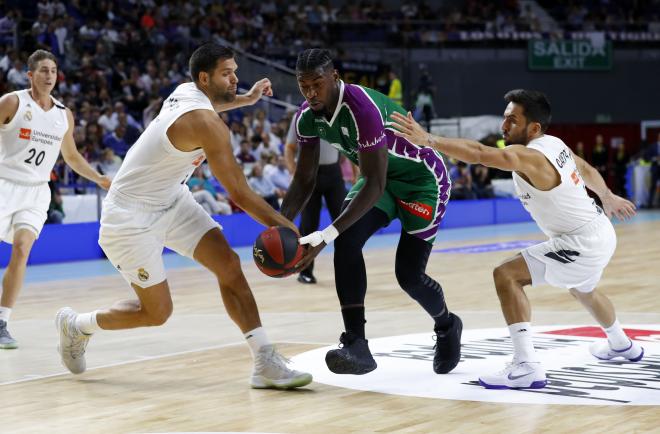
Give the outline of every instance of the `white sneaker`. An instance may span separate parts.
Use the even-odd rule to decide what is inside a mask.
[[[77,313],[68,307],[64,307],[57,312],[55,321],[56,327],[59,333],[59,339],[58,352],[60,353],[62,364],[74,374],[78,374],[82,373],[86,370],[85,349],[91,336],[80,332],[75,326],[75,321]]]
[[[286,389],[300,387],[307,385],[312,381],[312,374],[301,372],[289,368],[287,365],[290,361],[277,352],[273,345],[266,345],[260,348],[255,360],[255,366],[250,381],[251,387],[259,389],[264,388]]]
[[[601,360],[610,360],[614,358],[621,357],[633,362],[639,361],[643,358],[644,350],[637,342],[630,340],[630,344],[626,349],[616,350],[611,347],[608,340],[601,340],[591,344],[589,349],[593,356]]]
[[[502,371],[489,375],[484,375],[479,377],[479,383],[487,389],[513,389],[526,388],[537,389],[545,387],[547,383],[545,372],[540,363],[536,362],[510,362]]]

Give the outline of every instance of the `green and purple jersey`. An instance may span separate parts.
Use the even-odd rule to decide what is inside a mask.
[[[388,148],[388,162],[386,192],[375,206],[386,212],[391,219],[397,217],[401,219],[404,230],[432,243],[445,211],[450,192],[451,183],[441,155],[433,149],[416,145],[394,134],[395,129],[390,125],[390,115],[394,112],[406,114],[404,109],[386,96],[372,89],[340,81],[340,95],[335,112],[329,121],[322,115],[316,115],[305,101],[296,114],[295,122],[297,137],[300,146],[319,146],[319,138],[326,140],[354,163],[359,164],[358,153],[371,152],[384,147]],[[347,196],[348,201],[355,196],[364,183],[361,178]]]

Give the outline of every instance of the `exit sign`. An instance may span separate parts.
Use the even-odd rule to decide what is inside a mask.
[[[595,44],[590,40],[530,40],[528,43],[528,65],[530,70],[611,70],[612,66],[612,47],[610,41],[604,41]]]

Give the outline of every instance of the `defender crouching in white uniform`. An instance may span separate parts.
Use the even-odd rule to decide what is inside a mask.
[[[297,232],[295,225],[273,209],[259,196],[250,189],[232,151],[228,129],[216,112],[256,103],[262,94],[273,95],[267,78],[257,82],[246,95],[236,96],[238,79],[235,73],[237,67],[231,49],[214,44],[205,44],[198,48],[190,57],[190,71],[194,82],[180,85],[166,100],[160,112],[129,151],[103,205],[99,243],[109,259],[136,292],[138,299],[119,301],[109,308],[78,315],[71,308],[63,308],[57,313],[56,322],[60,335],[60,351],[63,363],[72,373],[82,373],[86,368],[84,356],[85,348],[91,334],[99,330],[113,330],[162,325],[172,313],[172,301],[161,255],[164,247],[194,259],[217,276],[223,301],[230,316],[243,332],[255,359],[255,367],[249,384],[255,388],[290,388],[303,386],[312,381],[311,375],[288,368],[283,357],[276,352],[262,328],[255,300],[242,272],[238,255],[230,248],[218,225],[193,198],[185,183],[196,168],[207,158],[214,176],[224,185],[233,201],[257,220],[267,226],[286,226]]]
[[[619,357],[634,362],[642,359],[644,352],[640,345],[628,338],[618,321],[611,301],[595,288],[616,247],[616,234],[608,217],[614,216],[625,219],[634,215],[635,207],[631,202],[612,193],[596,170],[576,155],[558,138],[545,134],[551,118],[551,107],[545,95],[540,92],[520,89],[508,92],[504,97],[507,102],[502,129],[507,148],[501,149],[491,148],[470,140],[439,137],[428,134],[412,118],[394,114],[393,118],[400,135],[418,144],[429,146],[462,161],[512,171],[515,187],[520,200],[550,240],[530,247],[496,267],[493,274],[496,288],[514,347],[513,361],[503,371],[479,377],[480,384],[487,388],[543,388],[546,384],[546,376],[532,344],[531,311],[523,286],[548,284],[569,289],[600,324],[607,336],[607,341],[596,342],[589,350],[596,358],[607,360]],[[602,202],[604,211],[588,196],[585,186],[596,193]]]

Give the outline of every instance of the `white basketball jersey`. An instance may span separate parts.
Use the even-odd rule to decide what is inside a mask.
[[[593,199],[588,196],[584,182],[569,149],[561,139],[548,135],[544,135],[529,142],[527,147],[543,153],[560,175],[561,181],[559,185],[548,191],[537,190],[516,173],[513,173],[513,180],[517,195],[524,206],[546,235],[553,237],[571,232],[595,219],[602,211],[596,205]]]
[[[175,90],[165,101],[159,114],[149,125],[136,142],[129,150],[118,172],[113,180],[110,193],[120,199],[126,199],[160,209],[165,209],[172,205],[178,193],[196,168],[204,161],[205,155],[202,149],[186,152],[176,149],[167,136],[167,130],[178,118],[189,111],[201,109],[215,111],[208,97],[192,83],[186,83],[178,86]]]
[[[58,158],[64,136],[69,127],[66,108],[58,101],[51,97],[54,106],[46,112],[33,100],[28,89],[14,92],[19,101],[17,112],[8,124],[0,124],[0,177],[16,183],[30,185],[41,184],[50,180],[50,174]]]

